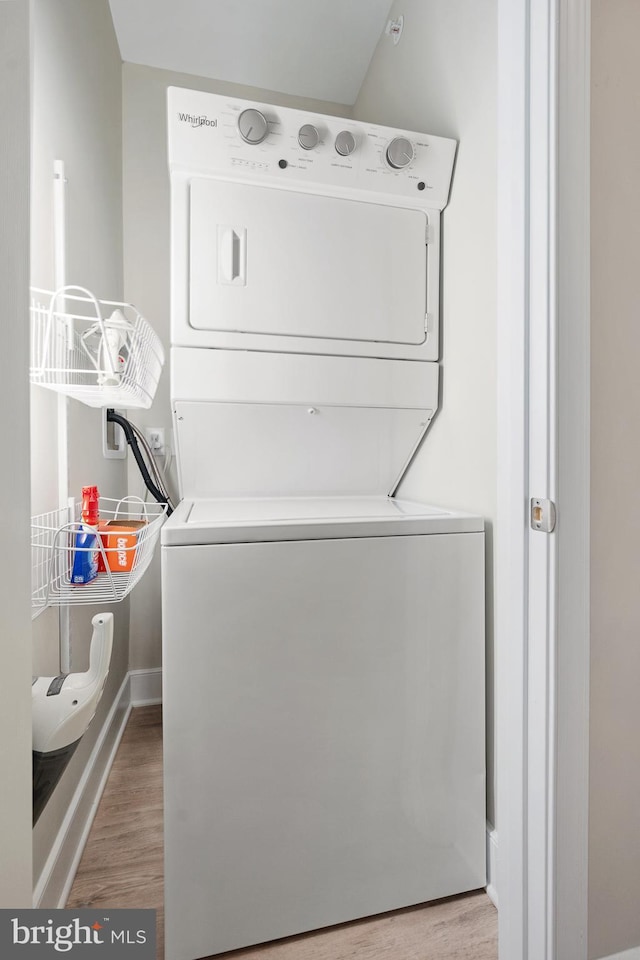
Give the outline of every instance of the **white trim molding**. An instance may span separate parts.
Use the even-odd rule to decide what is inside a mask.
[[[590,50],[590,0],[558,0],[558,148],[557,259],[558,453],[557,643],[555,650],[555,807],[554,869],[555,882],[555,955],[566,960],[587,960],[589,769],[590,596]]]
[[[601,960],[640,960],[640,945],[620,953],[603,958]]]
[[[586,960],[588,809],[589,525],[589,0],[498,0],[498,517],[496,529],[496,579],[500,586],[496,605],[498,781],[497,814],[500,832],[500,957],[509,960]],[[550,535],[529,530],[527,506],[531,496],[555,500],[558,513],[557,531]]]
[[[496,908],[499,906],[498,901],[498,844],[497,833],[490,823],[487,823],[487,846],[486,850],[487,862],[487,882],[486,893]]]
[[[498,585],[495,615],[496,648],[497,810],[501,848],[500,876],[499,955],[502,960],[527,960],[527,835],[525,817],[527,802],[526,646],[527,592],[527,433],[528,238],[529,22],[531,0],[498,0],[498,141],[497,253],[498,261],[497,304],[497,464],[496,581]]]
[[[129,674],[130,682],[130,698],[131,706],[135,707],[158,704],[162,703],[162,668],[157,668],[131,670]]]

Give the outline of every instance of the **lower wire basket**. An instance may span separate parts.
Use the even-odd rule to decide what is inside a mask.
[[[136,497],[129,497],[119,500],[101,497],[99,501],[100,524],[95,528],[81,523],[81,501],[72,502],[70,506],[31,517],[32,573],[32,608],[34,617],[48,606],[120,602],[134,588],[149,567],[161,527],[166,517],[167,506],[163,504],[147,503]],[[74,560],[78,552],[95,554],[99,573],[87,583],[73,583]],[[96,537],[90,547],[77,546],[78,533],[95,531]]]

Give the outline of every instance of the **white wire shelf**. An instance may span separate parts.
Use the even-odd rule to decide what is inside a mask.
[[[127,497],[121,500],[100,497],[99,502],[99,520],[146,521],[136,531],[134,544],[130,546],[106,546],[97,530],[81,523],[82,501],[72,501],[69,506],[32,517],[32,610],[34,618],[48,606],[120,602],[134,588],[149,567],[161,527],[166,517],[167,505],[143,502],[140,498]],[[72,578],[74,556],[77,550],[84,552],[99,552],[102,570],[90,583],[74,584]],[[82,530],[96,530],[98,535],[94,546],[81,548],[76,547],[76,535]],[[127,572],[117,572],[118,565],[132,567]],[[116,535],[112,529],[110,536]]]
[[[82,287],[66,286],[54,292],[31,288],[31,352],[30,379],[32,383],[77,399],[93,407],[149,408],[154,398],[165,357],[161,342],[151,326],[132,305],[115,301],[98,300],[91,292]]]

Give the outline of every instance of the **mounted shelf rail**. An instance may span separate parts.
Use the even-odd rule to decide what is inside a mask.
[[[165,357],[161,342],[151,326],[131,304],[115,301],[99,300],[86,288],[74,286],[65,286],[53,292],[35,288],[31,288],[31,354],[30,379],[32,383],[74,398],[93,407],[149,408],[154,398]]]
[[[100,528],[93,528],[81,523],[82,501],[71,501],[69,507],[48,512],[32,517],[32,616],[36,616],[48,606],[120,602],[134,588],[149,567],[161,527],[166,517],[166,504],[147,503],[136,497],[129,497],[119,500],[100,497],[99,502]],[[73,584],[72,579],[74,557],[77,551],[98,552],[101,572],[89,583]],[[118,540],[118,528],[101,526],[105,521],[136,522],[135,538],[131,537],[128,546]],[[77,533],[94,529],[98,537],[92,547],[76,547]]]

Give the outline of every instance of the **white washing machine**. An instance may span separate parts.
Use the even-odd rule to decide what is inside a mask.
[[[484,676],[484,536],[482,519],[397,499],[393,494],[438,405],[438,332],[439,218],[448,196],[455,142],[182,90],[169,90],[169,152],[172,186],[172,395],[182,502],[162,530],[164,681],[166,957],[170,960],[197,958],[481,887],[485,882]]]

